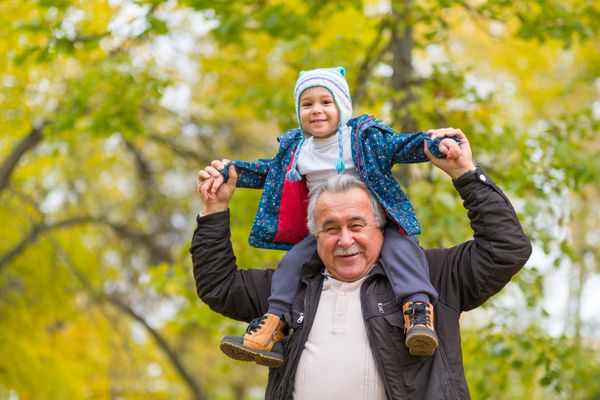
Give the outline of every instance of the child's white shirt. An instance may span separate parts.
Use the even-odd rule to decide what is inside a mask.
[[[314,188],[336,174],[336,162],[339,154],[338,147],[338,134],[325,138],[316,138],[312,136],[306,137],[300,152],[297,165],[298,172],[306,179],[307,186],[310,194]],[[351,127],[345,127],[342,132],[343,158],[345,165],[345,169],[344,173],[351,174],[358,177],[352,157],[351,146]]]

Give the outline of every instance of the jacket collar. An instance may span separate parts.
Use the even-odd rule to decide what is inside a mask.
[[[347,125],[350,126],[354,129],[355,129],[363,122],[364,122],[370,118],[372,116],[365,114],[360,115],[360,116],[353,118],[348,121]],[[374,122],[378,122],[380,121],[374,118],[373,119]]]
[[[290,145],[291,143],[299,141],[302,137],[303,135],[300,128],[295,128],[290,130],[289,130],[282,135],[280,135],[277,139],[278,141],[281,145],[281,147],[285,147]]]
[[[309,261],[305,262],[302,267],[302,276],[309,278],[313,278],[324,271],[325,267],[322,261],[318,255],[316,251],[315,252]]]
[[[386,276],[386,275],[381,264],[381,259],[379,259],[369,273],[369,276]]]

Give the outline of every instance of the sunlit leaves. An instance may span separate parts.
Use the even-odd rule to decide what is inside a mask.
[[[597,354],[584,336],[578,348],[569,337],[551,336],[540,328],[548,318],[557,318],[555,308],[540,306],[547,293],[545,277],[571,261],[573,271],[597,271],[599,149],[598,144],[598,6],[589,1],[475,1],[392,2],[405,13],[394,22],[388,3],[377,1],[257,0],[103,1],[0,1],[0,152],[0,165],[32,128],[45,121],[41,142],[21,158],[6,190],[0,192],[0,258],[23,242],[23,249],[0,269],[0,398],[14,392],[22,398],[190,398],[190,392],[180,375],[143,325],[114,304],[117,299],[148,321],[212,398],[261,397],[267,371],[225,359],[217,348],[224,334],[241,334],[245,325],[222,318],[197,299],[187,251],[199,203],[194,193],[197,170],[214,158],[257,159],[274,155],[277,135],[297,125],[291,90],[300,69],[344,65],[352,91],[363,90],[354,112],[372,113],[389,123],[396,91],[390,89],[392,28],[413,27],[411,98],[405,105],[421,130],[451,125],[467,132],[476,159],[508,193],[543,259],[519,274],[509,288],[482,309],[492,316],[490,325],[465,322],[463,342],[466,368],[473,398],[593,398],[599,392]],[[407,190],[424,230],[419,242],[425,247],[454,245],[472,236],[461,201],[447,176],[427,165],[410,167],[414,177]],[[261,191],[239,188],[231,205],[234,245],[241,268],[274,268],[282,252],[253,249],[246,243]],[[83,219],[67,227],[54,224],[79,218]],[[552,298],[557,308],[566,299]]]

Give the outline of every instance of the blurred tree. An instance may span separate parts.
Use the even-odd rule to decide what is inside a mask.
[[[292,92],[298,70],[326,66],[346,66],[356,111],[376,114],[403,132],[452,125],[467,132],[478,161],[509,191],[532,237],[556,269],[533,262],[506,291],[483,310],[465,315],[464,346],[466,369],[474,398],[593,398],[600,393],[597,330],[583,323],[581,312],[585,284],[598,276],[598,100],[599,55],[597,46],[600,11],[594,2],[541,0],[517,3],[502,1],[357,1],[271,0],[219,1],[40,0],[0,2],[0,130],[0,321],[0,399],[7,398],[261,398],[267,371],[229,361],[217,349],[222,335],[241,332],[242,325],[220,318],[197,300],[186,250],[199,204],[194,194],[196,171],[215,157],[253,159],[275,153],[277,135],[296,125]],[[397,176],[407,188],[423,227],[423,246],[449,246],[471,237],[464,211],[448,179],[427,165],[398,168]],[[232,205],[233,237],[240,266],[274,268],[281,252],[251,249],[246,243],[260,192],[239,189]],[[571,276],[563,337],[552,336],[544,331],[550,319],[543,303],[546,281],[561,265]]]

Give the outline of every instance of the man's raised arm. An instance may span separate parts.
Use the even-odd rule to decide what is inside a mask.
[[[227,183],[214,182],[220,167],[228,160],[216,161],[198,173],[198,192],[203,205],[202,211],[197,218],[197,226],[192,239],[190,250],[197,293],[202,300],[213,310],[231,318],[244,321],[249,321],[265,313],[268,307],[267,299],[269,295],[272,270],[238,270],[230,238],[230,216],[228,206],[236,186],[237,175],[234,167],[230,165]]]
[[[437,159],[429,154],[432,163],[448,174],[453,180],[454,185],[463,200],[474,234],[474,239],[449,249],[426,250],[426,254],[430,267],[430,276],[434,285],[439,289],[440,301],[459,312],[472,309],[480,305],[504,287],[523,266],[531,254],[531,244],[524,232],[514,209],[505,194],[481,168],[476,168],[473,162],[469,142],[463,133],[460,143],[461,156],[451,159]]]

